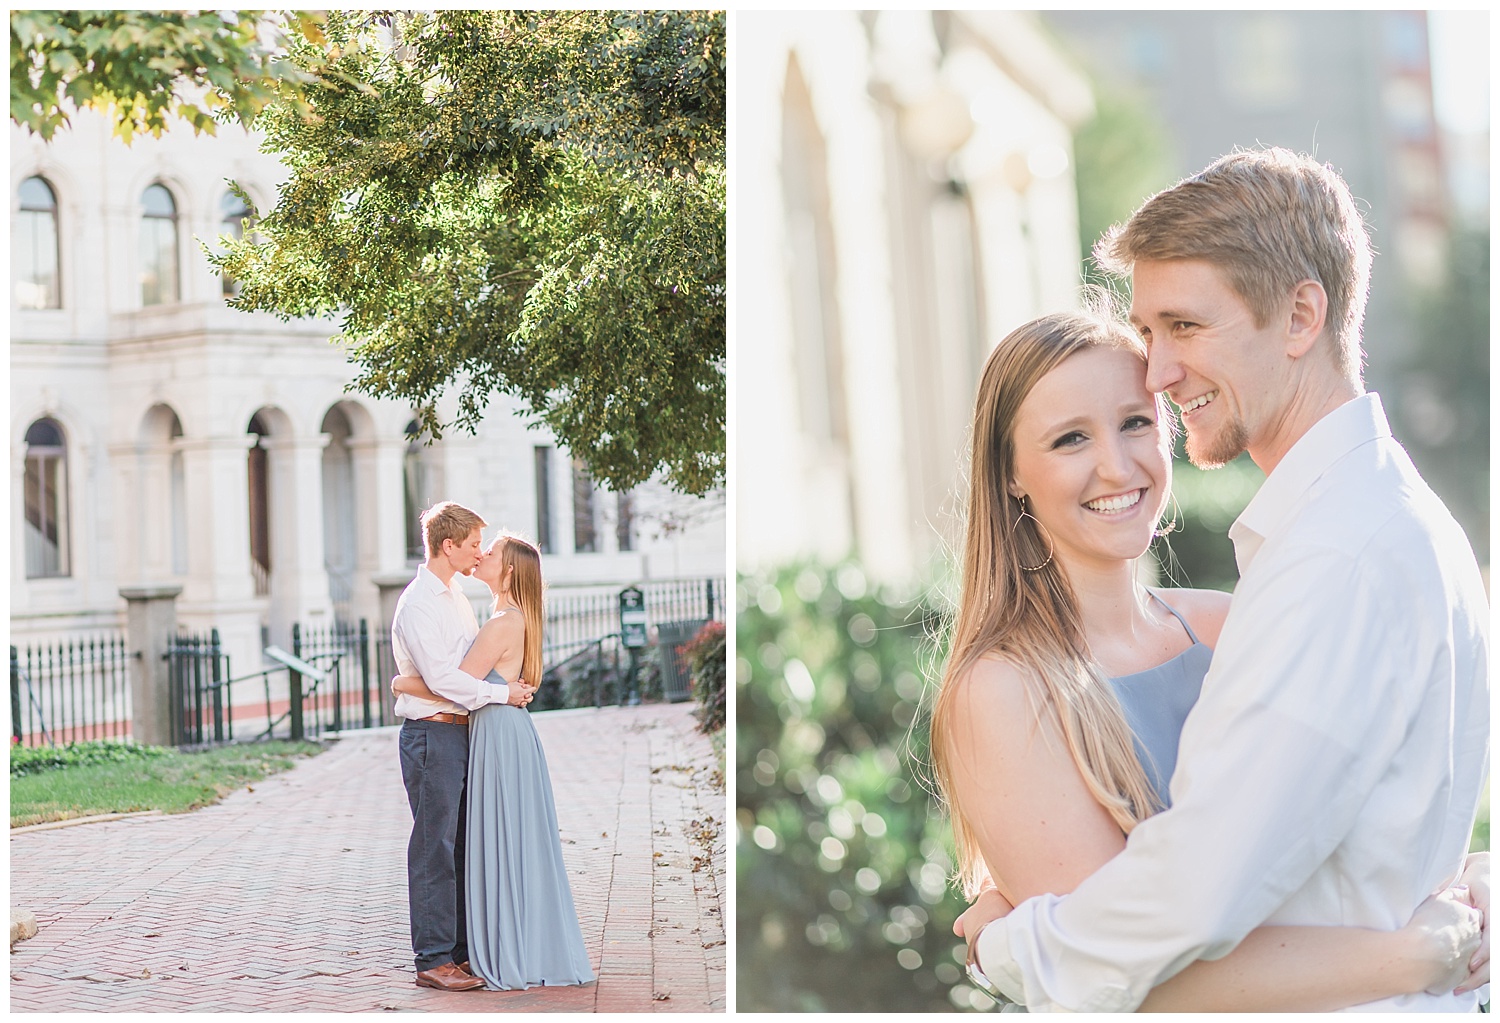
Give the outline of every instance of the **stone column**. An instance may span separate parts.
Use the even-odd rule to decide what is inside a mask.
[[[271,435],[262,442],[269,449],[268,469],[271,510],[271,618],[273,641],[289,636],[291,623],[296,622],[305,627],[326,628],[333,620],[324,552],[323,527],[322,451],[329,439],[326,434],[312,437],[280,438]]]
[[[351,440],[349,444],[354,465],[355,491],[358,525],[355,583],[355,616],[368,618],[372,628],[380,627],[383,610],[377,578],[400,576],[410,579],[405,556],[404,438],[380,438],[373,440]]]
[[[168,665],[164,658],[172,634],[176,627],[176,600],[183,588],[175,586],[121,588],[120,593],[127,603],[127,644],[131,658],[131,691],[134,740],[142,745],[172,745],[172,697]]]
[[[416,568],[409,568],[377,577],[373,581],[379,590],[380,598],[380,617],[378,622],[372,622],[370,627],[388,630],[393,620],[396,607],[402,592],[409,583],[416,577]]]
[[[209,438],[187,438],[178,442],[183,453],[186,488],[186,523],[190,572],[185,587],[185,599],[201,605],[246,605],[255,598],[250,563],[248,453],[255,440],[254,435],[243,433]]]
[[[29,609],[26,568],[24,494],[25,460],[27,446],[24,439],[12,444],[12,465],[11,512],[9,519],[11,526],[11,611],[13,615]]]

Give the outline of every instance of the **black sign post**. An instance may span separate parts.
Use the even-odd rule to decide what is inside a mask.
[[[621,684],[620,695],[620,705],[636,705],[641,702],[638,686],[640,652],[647,644],[647,631],[648,623],[643,592],[637,587],[631,586],[619,592],[620,629],[621,643],[628,650],[630,658],[629,685]]]

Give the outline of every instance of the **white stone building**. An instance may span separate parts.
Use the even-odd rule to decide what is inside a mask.
[[[744,12],[734,24],[735,116],[732,174],[735,244],[737,561],[745,571],[813,555],[828,561],[856,554],[871,574],[893,582],[924,578],[938,556],[957,485],[979,369],[992,346],[1015,326],[1042,313],[1077,307],[1080,264],[1071,130],[1093,114],[1088,83],[1059,56],[1031,15],[1014,12]]]
[[[407,434],[413,411],[403,404],[345,392],[353,374],[327,320],[291,322],[232,310],[199,245],[238,228],[244,209],[226,187],[234,179],[262,208],[273,206],[284,169],[242,130],[201,138],[179,124],[159,140],[139,136],[130,147],[112,138],[105,118],[87,111],[47,143],[11,126],[12,287],[10,420],[12,441],[11,643],[36,643],[123,622],[122,587],[179,585],[178,620],[191,629],[218,628],[239,664],[255,664],[263,641],[283,643],[293,621],[313,626],[381,616],[380,586],[408,577],[420,556],[414,516],[434,499],[451,498],[477,509],[496,530],[511,529],[541,544],[551,591],[614,589],[648,580],[723,577],[726,548],[723,501],[687,499],[651,483],[623,497],[596,489],[544,429],[533,429],[510,400],[494,401],[477,437],[454,431],[429,448]],[[662,514],[691,521],[688,528],[660,536]]]

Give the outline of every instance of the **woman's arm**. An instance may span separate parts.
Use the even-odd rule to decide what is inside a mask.
[[[480,630],[460,665],[462,671],[479,678],[485,677],[495,668],[507,646],[513,643],[517,637],[524,635],[524,625],[519,612],[505,611],[490,618]]]
[[[460,665],[460,670],[476,678],[484,679],[498,662],[508,642],[524,635],[524,626],[518,613],[503,612],[489,620],[480,630]],[[428,688],[421,677],[402,675],[392,680],[392,694],[405,693],[422,699],[443,700]],[[518,679],[509,683],[511,704],[519,704],[536,689]]]
[[[1251,932],[1230,954],[1216,961],[1199,960],[1152,990],[1138,1011],[1329,1011],[1426,990],[1436,993],[1453,990],[1468,974],[1468,961],[1479,943],[1479,915],[1473,908],[1457,900],[1450,890],[1424,902],[1408,925],[1394,932],[1348,927],[1263,926]]]
[[[996,658],[986,658],[960,681],[952,718],[957,723],[947,740],[952,754],[954,799],[972,828],[1002,899],[989,899],[997,908],[1043,893],[1066,894],[1125,846],[1125,837],[1089,792],[1065,745],[1054,709],[1036,711],[1020,670]],[[1457,944],[1462,914],[1447,906],[1433,908],[1434,918],[1396,932],[1330,927],[1262,927],[1224,959],[1196,962],[1153,991],[1143,1010],[1311,1011],[1346,1007],[1443,984],[1461,959],[1465,965],[1475,950]],[[998,908],[975,919],[967,915],[962,926],[971,931],[1004,911]],[[1446,985],[1449,990],[1465,979],[1466,968]]]
[[[404,694],[411,695],[420,699],[438,701],[443,699],[432,692],[425,684],[421,676],[417,675],[402,675],[394,678],[392,682],[392,692],[394,696]]]

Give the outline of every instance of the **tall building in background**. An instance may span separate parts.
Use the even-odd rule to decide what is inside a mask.
[[[745,571],[811,556],[827,561],[856,555],[875,578],[905,583],[925,577],[942,551],[959,487],[972,402],[984,357],[1006,332],[1038,314],[1078,306],[1079,259],[1071,132],[1094,112],[1090,87],[1044,36],[1032,16],[1013,12],[744,12],[736,21],[734,180],[737,445],[735,451],[738,562]]]
[[[313,626],[368,618],[374,626],[390,608],[380,597],[403,585],[423,556],[417,515],[434,501],[449,497],[481,511],[492,527],[519,533],[542,546],[551,592],[615,589],[638,581],[722,577],[726,546],[723,501],[689,499],[650,483],[623,495],[600,491],[577,460],[508,399],[494,400],[476,437],[452,430],[435,444],[418,435],[411,407],[346,391],[354,375],[343,351],[328,343],[337,323],[240,312],[225,305],[236,284],[214,276],[199,246],[253,228],[228,182],[237,181],[261,209],[273,205],[285,170],[251,135],[229,127],[214,139],[177,125],[160,139],[138,136],[130,147],[112,138],[104,117],[85,111],[49,143],[11,128],[12,297],[10,362],[12,459],[11,642],[35,643],[122,624],[127,588],[179,586],[178,621],[194,631],[217,627],[237,665],[256,664],[265,641],[284,645],[292,622]],[[450,422],[458,402],[452,393],[439,406]]]
[[[1046,11],[1041,17],[1102,88],[1136,89],[1155,109],[1170,138],[1174,179],[1194,173],[1237,147],[1275,145],[1310,154],[1338,169],[1363,205],[1377,252],[1365,332],[1370,381],[1377,390],[1387,386],[1410,348],[1411,334],[1402,292],[1410,287],[1437,287],[1446,272],[1448,205],[1433,105],[1425,11]]]
[[[1274,145],[1309,153],[1342,173],[1365,212],[1376,253],[1365,325],[1366,384],[1381,394],[1398,438],[1463,525],[1483,562],[1489,549],[1488,342],[1488,130],[1444,134],[1435,115],[1429,13],[1422,11],[1100,11],[1048,11],[1041,16],[1053,35],[1100,89],[1134,96],[1151,112],[1168,140],[1170,172],[1162,187],[1237,148]],[[1121,197],[1133,208],[1146,196]]]

